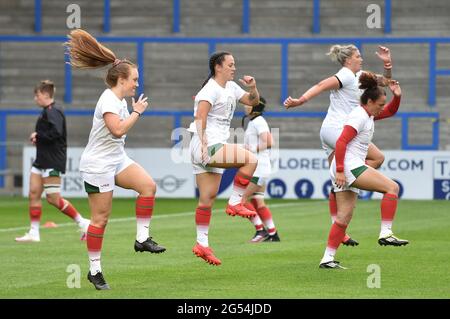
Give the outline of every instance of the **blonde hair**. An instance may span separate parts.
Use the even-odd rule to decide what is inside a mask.
[[[351,44],[349,45],[334,45],[332,46],[327,54],[331,59],[333,62],[337,62],[341,64],[342,66],[344,65],[346,60],[352,56],[354,52],[358,50],[358,49],[355,45]]]
[[[130,67],[136,67],[136,65],[125,59],[121,60],[117,58],[113,51],[101,44],[91,35],[87,32],[81,29],[77,29],[70,32],[68,36],[69,40],[64,43],[68,55],[70,59],[70,63],[74,68],[85,69],[99,68],[111,64],[113,65],[108,71],[105,81],[108,86],[111,87],[117,86],[118,77],[127,79],[130,74]]]

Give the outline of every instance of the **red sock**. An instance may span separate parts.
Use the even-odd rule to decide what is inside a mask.
[[[382,221],[391,221],[394,219],[397,207],[398,196],[394,194],[392,194],[386,193],[383,197],[381,203],[381,217]]]
[[[152,217],[153,209],[155,198],[154,196],[150,197],[138,196],[136,200],[135,206],[136,216],[138,218],[146,219]]]
[[[331,227],[328,239],[328,244],[327,246],[334,249],[337,249],[343,240],[346,232],[347,225],[341,224],[337,222],[334,222]]]
[[[87,247],[89,252],[100,252],[102,248],[103,235],[104,235],[105,228],[101,228],[91,225],[89,225],[87,233]]]
[[[252,177],[244,174],[238,171],[234,179],[234,187],[240,188],[242,189],[246,189],[246,188],[250,182]]]
[[[267,206],[257,207],[257,212],[263,222],[268,221],[266,220],[272,219],[272,215],[271,212]]]
[[[79,214],[78,212],[69,201],[65,200],[63,199],[65,198],[60,197],[59,200],[58,209],[66,215],[73,219],[75,219]]]
[[[330,215],[333,221],[334,222],[336,218],[337,214],[337,208],[336,195],[334,192],[330,191],[329,196],[329,209]]]
[[[33,222],[40,222],[41,217],[42,213],[42,207],[40,206],[30,206],[29,208],[29,212],[30,220]]]
[[[207,206],[198,206],[196,209],[195,221],[197,226],[209,226],[211,218],[211,207]]]
[[[253,210],[256,211],[257,211],[258,203],[256,199],[254,198],[252,198],[251,201],[252,204],[255,209]]]

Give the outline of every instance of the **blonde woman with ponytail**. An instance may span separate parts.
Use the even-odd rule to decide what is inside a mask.
[[[148,105],[147,99],[142,93],[136,102],[134,98],[139,78],[137,66],[128,60],[117,58],[113,51],[102,45],[97,40],[84,30],[78,29],[71,32],[65,46],[70,59],[70,63],[74,68],[89,69],[109,66],[105,81],[108,87],[99,98],[95,109],[92,128],[89,137],[89,141],[80,159],[80,171],[88,197],[91,213],[91,219],[87,234],[87,246],[90,264],[90,269],[87,277],[97,290],[103,290],[110,289],[103,276],[100,260],[104,233],[111,211],[114,186],[135,190],[138,194],[135,209],[137,221],[137,233],[134,247],[135,251],[147,251],[151,253],[159,253],[164,252],[165,248],[158,245],[149,235],[149,227],[153,211],[156,189],[156,185],[151,176],[138,164],[128,157],[124,149],[126,134],[135,124]],[[132,105],[133,111],[129,113],[125,97],[132,97]]]
[[[303,95],[296,99],[290,96],[283,102],[287,109],[303,105],[308,101],[324,92],[330,92],[330,103],[327,114],[321,126],[320,135],[322,146],[326,153],[330,164],[334,156],[334,152],[336,141],[342,130],[344,121],[346,117],[354,108],[359,106],[359,99],[362,92],[358,87],[361,74],[363,59],[358,49],[355,45],[333,45],[327,54],[333,62],[339,63],[342,67],[336,74],[321,81],[306,91]],[[384,64],[384,75],[377,75],[377,80],[380,85],[385,86],[387,82],[391,77],[392,62],[390,51],[387,47],[379,46],[378,50],[376,54]],[[367,155],[367,164],[375,169],[380,167],[384,160],[384,156],[378,148],[371,142]],[[332,222],[335,221],[337,212],[336,197],[332,190],[329,195],[329,208]],[[357,246],[359,243],[346,234],[343,244],[349,246]]]

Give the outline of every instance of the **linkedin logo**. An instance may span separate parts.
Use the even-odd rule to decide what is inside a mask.
[[[285,196],[286,192],[286,184],[280,179],[274,179],[270,181],[267,186],[267,191],[271,198],[282,198]]]

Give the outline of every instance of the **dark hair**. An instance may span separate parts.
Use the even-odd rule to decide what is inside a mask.
[[[366,105],[369,99],[375,101],[379,99],[381,95],[386,95],[386,93],[378,84],[377,77],[374,73],[368,72],[363,72],[359,78],[360,86],[359,84],[359,89],[365,90],[364,91],[360,98],[361,104]]]
[[[221,65],[224,61],[226,56],[231,55],[231,53],[226,51],[219,51],[221,52],[216,52],[211,55],[209,61],[209,71],[210,71],[209,75],[203,83],[201,87],[203,88],[209,80],[211,78],[216,75],[215,74],[215,66],[217,65]]]
[[[266,101],[264,97],[260,96],[259,100],[259,104],[255,106],[253,106],[251,111],[249,115],[256,112],[257,116],[261,115],[264,111],[266,105]],[[244,123],[247,116],[248,117],[247,115],[244,115],[241,122],[242,127],[244,127]]]
[[[34,93],[36,94],[37,92],[46,93],[48,94],[50,98],[53,98],[55,91],[55,86],[53,82],[49,80],[42,80],[34,89]]]
[[[73,67],[82,69],[97,68],[112,64],[112,66],[108,71],[105,81],[108,86],[112,87],[116,86],[119,78],[127,79],[129,77],[131,67],[136,67],[136,65],[125,59],[121,60],[116,58],[114,52],[98,42],[96,39],[87,32],[81,29],[77,29],[70,32],[69,39],[68,41],[64,43],[68,55],[70,59],[70,63]]]

